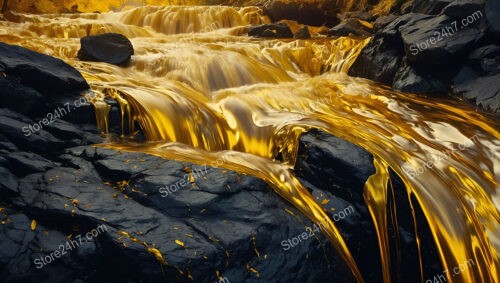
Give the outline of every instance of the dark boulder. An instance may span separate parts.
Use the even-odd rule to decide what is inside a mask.
[[[24,94],[34,98],[38,96],[31,91],[23,88],[29,87],[47,96],[52,97],[58,94],[81,91],[89,88],[88,84],[78,71],[63,61],[59,59],[23,48],[19,46],[11,45],[0,42],[0,69],[6,79],[14,83],[7,87],[12,91],[18,89],[22,86]],[[2,92],[2,96],[7,95]]]
[[[248,27],[248,35],[251,36],[260,37],[283,38],[293,38],[293,34],[290,28],[287,24],[283,23],[275,23],[271,24],[266,24]]]
[[[128,63],[134,53],[134,49],[130,41],[124,35],[113,33],[107,33],[105,34],[87,36],[80,39],[81,47],[78,53],[78,59],[85,61],[91,61],[104,62],[116,65],[123,65]]]
[[[311,34],[310,34],[308,26],[302,26],[302,27],[298,29],[294,36],[295,39],[307,39],[311,38]]]
[[[358,36],[367,36],[371,34],[370,31],[372,30],[368,28],[368,27],[364,25],[357,19],[353,18],[349,18],[344,20],[339,24],[329,30],[328,33],[329,36],[347,36],[351,35]]]

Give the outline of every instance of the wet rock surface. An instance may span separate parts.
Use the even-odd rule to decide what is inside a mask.
[[[104,62],[116,65],[124,65],[128,63],[134,53],[133,47],[130,41],[124,35],[113,33],[106,33],[98,35],[88,36],[81,38],[81,47],[78,53],[78,59],[85,61],[93,61]]]

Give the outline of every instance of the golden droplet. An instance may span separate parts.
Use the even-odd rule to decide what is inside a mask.
[[[36,226],[37,222],[36,224],[36,220],[33,219],[30,226],[33,231],[35,230]]]

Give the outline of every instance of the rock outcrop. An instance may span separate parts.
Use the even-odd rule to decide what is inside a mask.
[[[366,78],[392,86],[394,89],[406,92],[446,94],[446,93],[463,94],[465,98],[473,101],[484,109],[497,113],[500,111],[500,84],[496,83],[488,87],[488,91],[479,87],[481,82],[490,82],[496,78],[500,57],[496,48],[500,39],[497,32],[500,13],[493,15],[491,11],[499,8],[496,0],[481,0],[465,2],[459,1],[438,1],[414,1],[412,12],[396,18],[389,24],[383,23],[378,25],[372,39],[363,50],[349,70],[350,75]]]

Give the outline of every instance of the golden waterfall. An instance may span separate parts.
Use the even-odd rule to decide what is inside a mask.
[[[145,152],[166,158],[201,163],[210,163],[226,153],[229,157],[222,167],[258,177],[268,182],[275,192],[292,204],[311,220],[326,227],[324,232],[352,270],[359,282],[363,281],[357,265],[336,226],[293,173],[299,136],[309,129],[318,128],[362,147],[374,155],[377,172],[365,184],[365,199],[377,229],[385,279],[388,280],[389,260],[386,214],[389,174],[389,166],[399,175],[406,185],[408,196],[416,199],[428,222],[444,268],[450,269],[470,259],[477,263],[475,268],[448,278],[449,282],[497,282],[500,275],[500,190],[498,178],[500,174],[500,139],[498,119],[480,114],[464,104],[438,98],[424,99],[413,95],[393,92],[370,81],[347,76],[346,72],[368,40],[350,38],[301,40],[262,40],[242,36],[247,25],[269,22],[258,7],[145,6],[118,12],[98,14],[19,15],[18,23],[1,21],[0,41],[19,45],[63,59],[82,73],[101,100],[94,102],[99,125],[104,130],[108,127],[107,114],[109,107],[101,98],[113,98],[121,105],[125,131],[134,133],[141,129],[148,141],[144,143],[132,143],[125,136],[121,141],[101,145],[124,150]],[[105,32],[121,33],[131,39],[135,49],[131,64],[124,68],[103,63],[83,62],[76,59],[80,37]],[[468,142],[475,137],[473,144],[441,161],[439,155]],[[433,166],[414,178],[408,174],[430,160],[437,160]],[[274,159],[279,153],[285,158],[282,162]]]

